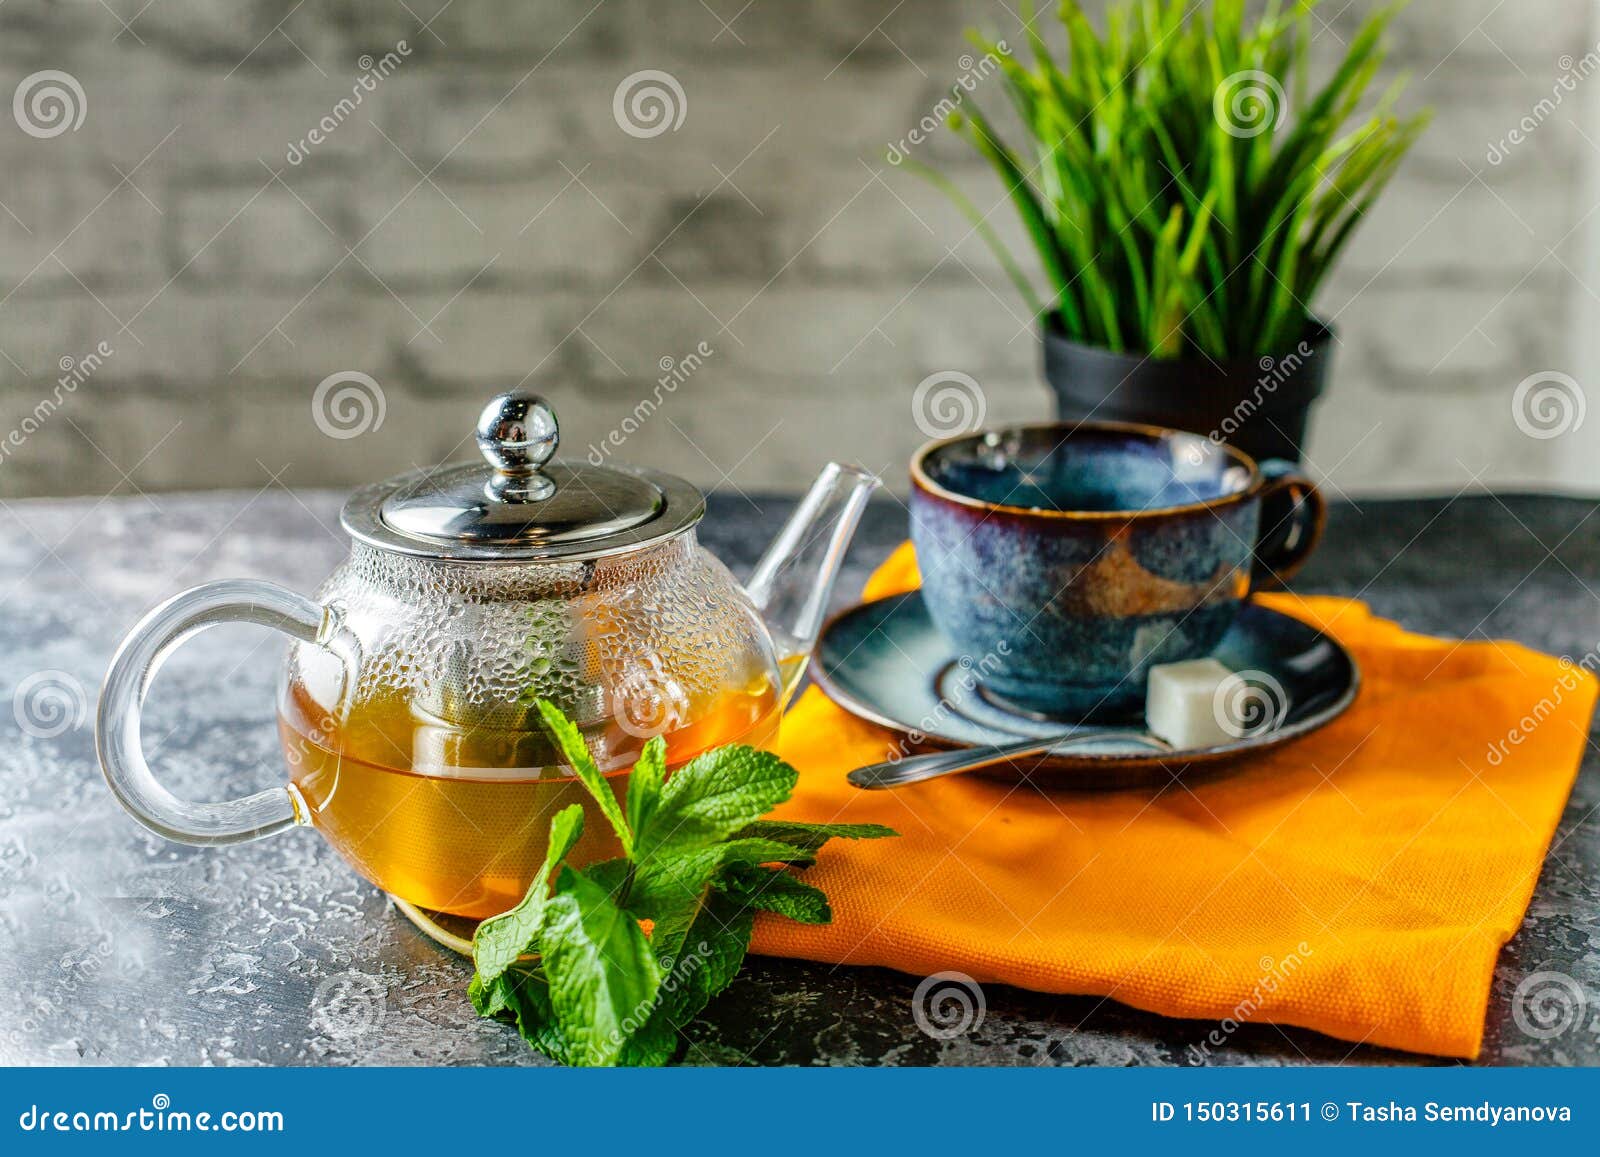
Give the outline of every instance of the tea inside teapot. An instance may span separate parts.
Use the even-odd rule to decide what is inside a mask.
[[[517,903],[538,865],[551,815],[576,801],[591,812],[573,862],[611,857],[619,853],[609,827],[561,760],[532,707],[533,696],[549,699],[582,723],[597,764],[620,784],[648,738],[662,735],[671,767],[724,743],[769,744],[777,730],[784,675],[765,635],[723,569],[697,548],[691,533],[638,554],[581,566],[484,567],[398,556],[360,546],[318,593],[319,601],[339,606],[346,626],[362,641],[363,657],[353,693],[343,694],[340,666],[320,647],[297,647],[286,670],[278,713],[290,777],[308,816],[363,876],[422,907],[468,916],[490,916]]]
[[[544,732],[535,704],[547,700],[577,725],[601,773],[621,779],[651,737],[661,736],[669,770],[720,744],[770,744],[820,627],[842,556],[877,478],[858,468],[829,464],[759,562],[746,589],[696,539],[705,497],[684,480],[653,471],[552,460],[560,439],[555,413],[538,395],[513,390],[490,401],[476,425],[482,461],[415,471],[356,491],[341,513],[352,551],[311,599],[260,580],[226,580],[187,590],[151,611],[125,639],[108,672],[97,720],[97,746],[108,783],[124,806],[153,832],[186,843],[223,844],[261,838],[298,823],[315,825],[360,874],[411,905],[469,917],[493,916],[520,901],[544,854],[550,816],[575,801],[589,812],[582,843],[567,857],[576,864],[617,854],[609,829]],[[199,628],[226,621],[252,622],[284,631],[295,639],[279,685],[278,717],[291,783],[226,803],[180,800],[158,782],[140,751],[140,710],[153,673],[170,650]]]

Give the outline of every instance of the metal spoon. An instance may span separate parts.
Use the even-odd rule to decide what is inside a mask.
[[[1174,747],[1150,733],[1128,728],[1079,728],[1057,735],[998,745],[987,745],[912,756],[895,761],[887,761],[858,768],[848,773],[847,779],[855,787],[868,790],[887,789],[938,777],[980,769],[1009,761],[1064,751],[1072,747],[1109,738],[1124,739],[1154,752],[1171,752]]]

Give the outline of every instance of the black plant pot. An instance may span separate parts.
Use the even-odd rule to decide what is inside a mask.
[[[1056,397],[1058,417],[1064,421],[1107,419],[1166,426],[1211,436],[1234,445],[1258,460],[1277,458],[1299,462],[1311,405],[1322,391],[1331,355],[1332,332],[1317,322],[1298,346],[1269,357],[1219,363],[1204,360],[1162,360],[1080,344],[1049,326],[1043,336],[1045,376]]]

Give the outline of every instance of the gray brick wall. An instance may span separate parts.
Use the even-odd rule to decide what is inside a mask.
[[[994,0],[405,0],[107,0],[12,0],[0,8],[0,96],[43,69],[66,72],[83,90],[81,126],[44,138],[0,117],[0,431],[23,431],[22,444],[0,447],[0,495],[357,483],[469,450],[463,440],[485,395],[526,379],[556,400],[571,451],[619,429],[664,371],[704,342],[713,351],[626,443],[621,457],[744,489],[800,487],[826,456],[856,458],[898,479],[919,435],[908,410],[912,387],[932,371],[959,369],[981,382],[992,420],[1042,417],[1049,409],[1022,309],[986,251],[933,189],[882,160],[961,72],[968,23],[1016,39],[1014,6]],[[1521,433],[1509,410],[1516,383],[1538,370],[1569,372],[1588,304],[1584,172],[1600,147],[1600,129],[1575,93],[1498,166],[1485,156],[1594,42],[1587,0],[1416,0],[1398,28],[1396,66],[1414,74],[1412,102],[1438,105],[1438,119],[1320,304],[1342,333],[1333,391],[1319,415],[1310,458],[1340,490],[1455,489],[1467,481],[1591,483],[1588,455]],[[612,112],[618,83],[645,68],[671,73],[687,99],[681,127],[646,139],[623,132]],[[328,437],[313,418],[317,384],[342,370],[369,375],[383,391],[383,423],[353,438]],[[999,189],[945,133],[917,148],[991,205]],[[1314,48],[1326,60],[1372,5],[1330,0]],[[347,117],[336,110],[367,66],[405,41],[408,52]],[[287,155],[326,116],[341,122],[293,165]],[[62,394],[63,359],[74,359],[82,384]],[[35,419],[41,397],[61,405]]]

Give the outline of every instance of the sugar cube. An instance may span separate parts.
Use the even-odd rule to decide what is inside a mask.
[[[1218,690],[1235,675],[1217,659],[1207,657],[1151,667],[1148,676],[1146,707],[1146,724],[1149,731],[1178,749],[1204,748],[1231,742],[1239,737],[1225,726],[1224,715],[1217,707]]]

